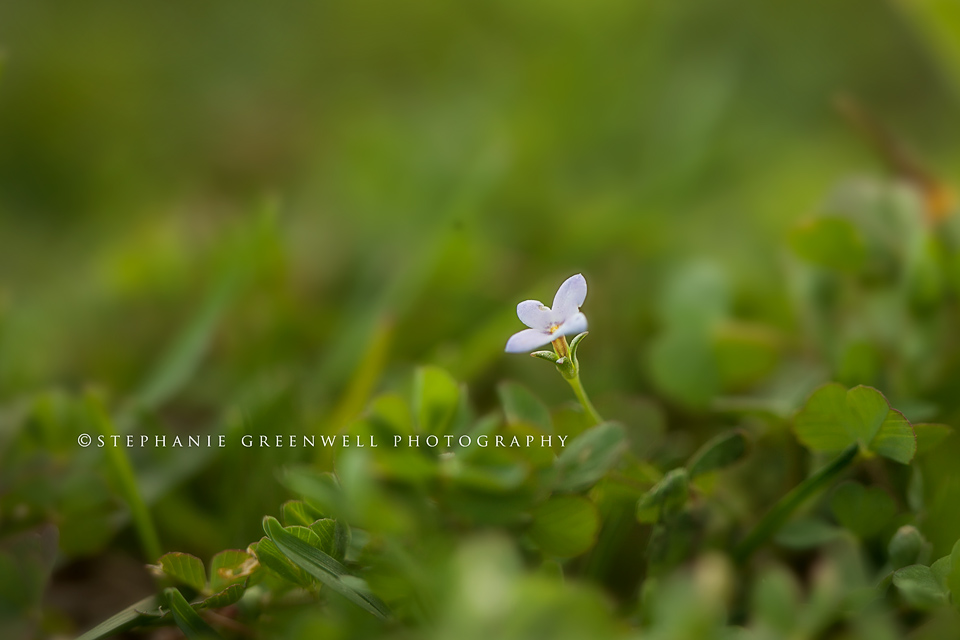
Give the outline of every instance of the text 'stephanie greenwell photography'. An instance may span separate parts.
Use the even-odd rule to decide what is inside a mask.
[[[0,640],[947,640],[960,637],[960,8],[949,0],[485,2],[157,2],[14,0],[0,3]]]

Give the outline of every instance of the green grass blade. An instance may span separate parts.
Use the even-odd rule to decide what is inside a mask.
[[[104,452],[109,466],[116,477],[123,499],[127,504],[145,555],[149,562],[155,562],[161,554],[161,547],[158,534],[150,513],[141,493],[131,463],[124,447],[106,446]],[[89,412],[99,432],[107,438],[116,433],[108,414],[98,399],[92,395],[87,395],[87,403]]]
[[[190,640],[213,640],[222,638],[192,607],[178,590],[174,588],[168,588],[164,592],[168,599],[170,608],[177,625]]]
[[[133,604],[81,635],[75,640],[99,640],[110,637],[139,625],[144,621],[151,618],[159,617],[157,597],[150,596]]]
[[[198,311],[177,337],[135,395],[139,404],[149,408],[157,407],[177,393],[191,378],[197,369],[211,342],[221,317],[238,290],[239,276],[235,271],[228,271],[208,295]]]

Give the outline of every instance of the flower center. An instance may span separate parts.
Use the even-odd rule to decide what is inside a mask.
[[[558,329],[560,325],[559,324],[555,324],[549,328],[549,333],[551,334],[555,333]]]

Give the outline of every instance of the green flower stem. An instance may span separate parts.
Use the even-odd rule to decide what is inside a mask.
[[[138,487],[132,465],[124,447],[106,446],[105,453],[108,464],[117,479],[122,496],[127,504],[144,552],[149,562],[154,562],[161,556],[161,547],[158,534],[147,506]],[[110,418],[97,398],[91,394],[86,398],[92,416],[101,434],[108,439],[116,433]]]
[[[572,347],[563,335],[552,342],[557,358],[552,358],[561,374],[568,382],[572,388],[578,400],[595,424],[600,424],[603,420],[589,399],[579,379],[579,363],[575,353],[580,341],[586,334],[585,332],[575,338]]]
[[[575,394],[578,400],[592,420],[596,424],[603,422],[602,418],[593,406],[582,385],[578,373],[575,377],[567,379]]]
[[[741,543],[735,549],[733,555],[736,563],[743,563],[763,544],[775,534],[797,508],[807,499],[818,491],[824,488],[838,476],[846,467],[852,463],[858,453],[859,445],[853,444],[843,451],[838,457],[803,481],[773,506]]]

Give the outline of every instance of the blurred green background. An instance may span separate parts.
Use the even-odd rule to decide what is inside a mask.
[[[594,385],[602,389],[644,387],[636,355],[649,328],[649,303],[670,264],[691,256],[716,258],[736,274],[738,303],[763,320],[786,321],[779,268],[785,229],[818,203],[825,190],[847,172],[877,172],[879,163],[830,105],[837,92],[852,93],[946,173],[955,161],[955,95],[929,42],[896,4],[859,1],[846,3],[597,3],[484,3],[469,5],[292,2],[268,8],[211,2],[193,8],[174,4],[11,2],[0,9],[0,42],[5,53],[0,108],[0,254],[3,281],[4,336],[0,391],[5,398],[47,384],[101,381],[122,393],[192,307],[212,272],[205,261],[233,231],[266,205],[275,215],[274,261],[257,287],[232,310],[225,337],[245,345],[210,361],[232,377],[275,366],[323,366],[371,315],[390,316],[398,324],[391,362],[436,360],[480,384],[504,374],[528,376],[533,364],[500,356],[497,348],[515,324],[512,308],[517,298],[547,296],[564,276],[583,270],[592,284],[589,308],[598,339]]]
[[[408,389],[413,364],[438,364],[466,383],[480,413],[495,407],[498,381],[518,379],[552,406],[569,400],[569,390],[542,362],[501,353],[507,337],[520,328],[514,305],[525,297],[548,300],[564,277],[583,271],[591,288],[585,306],[592,331],[581,354],[587,386],[605,415],[645,418],[680,432],[659,458],[671,462],[688,454],[715,420],[702,410],[719,395],[749,393],[787,362],[806,366],[799,396],[823,379],[871,383],[923,416],[948,422],[960,409],[952,394],[958,361],[952,351],[931,381],[882,371],[810,343],[788,276],[796,265],[786,243],[791,229],[851,174],[886,180],[884,159],[834,107],[837,95],[852,96],[944,179],[959,167],[957,11],[950,2],[762,2],[428,2],[136,3],[96,0],[79,3],[17,0],[0,4],[0,437],[8,471],[0,473],[0,522],[10,533],[52,519],[60,528],[61,568],[53,596],[69,628],[86,627],[129,602],[115,583],[105,605],[79,607],[71,589],[108,580],[83,561],[118,562],[120,583],[150,585],[135,559],[133,535],[109,499],[90,516],[97,451],[79,464],[75,435],[62,437],[80,393],[94,386],[121,415],[119,429],[167,429],[171,433],[333,431],[350,423],[379,389]],[[204,556],[259,538],[260,520],[288,495],[273,478],[279,465],[311,458],[303,449],[177,455],[150,451],[131,453],[165,545]],[[658,367],[655,341],[669,330],[671,285],[690,276],[703,304],[719,290],[735,354],[720,364],[720,382],[685,383],[699,371],[696,353],[677,375]],[[960,532],[954,517],[926,534],[944,554]],[[242,506],[225,504],[238,491],[247,496]],[[783,492],[777,484],[759,504]]]

